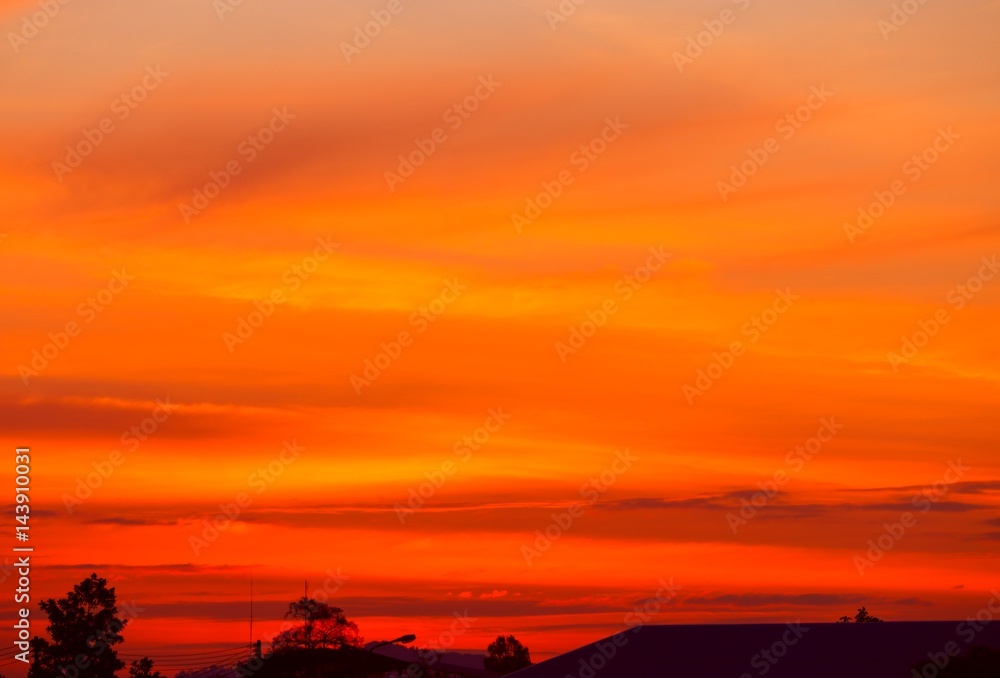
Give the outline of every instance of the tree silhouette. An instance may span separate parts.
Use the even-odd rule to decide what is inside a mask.
[[[855,623],[875,623],[882,622],[882,620],[869,614],[867,610],[865,606],[859,608],[854,619]]]
[[[37,636],[32,639],[33,658],[28,673],[28,678],[63,678],[65,670],[72,668],[88,678],[113,678],[125,665],[117,656],[115,646],[124,641],[120,633],[128,621],[119,618],[114,587],[108,588],[106,580],[93,575],[74,586],[64,599],[45,599],[39,604],[50,620],[46,630],[52,641]]]
[[[879,618],[872,616],[868,612],[865,606],[859,608],[854,618],[844,615],[838,621],[838,623],[851,623],[852,621],[855,623],[878,623],[884,621]]]
[[[512,635],[505,636],[501,635],[486,648],[488,653],[485,662],[485,668],[489,671],[506,674],[531,666],[530,652],[528,648],[524,646]]]
[[[275,636],[272,641],[273,650],[277,652],[298,649],[335,648],[346,646],[360,647],[363,641],[356,624],[346,619],[342,609],[303,596],[297,601],[290,604],[285,619],[301,620],[302,624],[282,632]]]
[[[163,674],[153,669],[153,661],[147,657],[143,657],[142,659],[133,661],[129,669],[129,678],[164,678]]]

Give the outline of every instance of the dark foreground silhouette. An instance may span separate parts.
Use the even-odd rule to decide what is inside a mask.
[[[987,669],[1000,655],[1000,623],[971,625],[967,622],[887,622],[879,623],[851,623],[764,625],[644,626],[629,630],[511,674],[517,678],[688,678],[694,676],[701,678],[902,678],[1000,678],[1000,673]]]
[[[262,651],[262,642],[240,647],[174,657],[174,664],[208,664],[207,655],[225,660],[213,660],[213,669],[187,674],[187,678],[330,678],[342,677],[489,678],[510,674],[519,678],[735,678],[895,678],[1000,678],[1000,624],[992,624],[992,604],[974,619],[960,622],[884,622],[861,607],[853,619],[845,615],[839,623],[805,624],[639,626],[531,667],[530,651],[512,635],[500,635],[488,647],[480,668],[453,663],[463,656],[395,645],[415,641],[413,634],[364,646],[358,627],[346,617],[341,609],[305,596],[288,606],[288,627],[272,639],[268,653]],[[118,607],[115,589],[94,574],[73,587],[65,598],[42,600],[39,606],[49,619],[45,635],[32,638],[28,678],[118,678],[126,668],[126,655],[118,656],[125,629],[135,614]],[[128,678],[165,678],[150,657],[129,657]]]
[[[452,664],[461,655],[399,646],[390,640],[365,646],[357,625],[348,619],[341,609],[305,596],[290,604],[286,616],[289,625],[272,639],[265,654],[260,640],[252,645],[169,657],[168,665],[187,664],[194,670],[178,672],[178,678],[313,678],[406,676],[410,678],[495,678],[531,664],[530,651],[512,635],[498,636],[481,659],[481,667]],[[42,600],[39,606],[48,618],[45,636],[35,636],[30,640],[31,656],[28,678],[118,678],[127,665],[120,648],[125,643],[123,632],[136,615],[118,607],[115,588],[95,573],[74,586],[64,598]],[[145,656],[133,659],[128,667],[129,678],[166,678],[154,660]],[[403,652],[405,657],[389,656],[390,647]],[[411,643],[416,636],[406,635],[395,640]],[[199,665],[211,664],[206,668],[193,668]]]

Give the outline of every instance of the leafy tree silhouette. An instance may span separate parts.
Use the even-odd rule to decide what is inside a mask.
[[[839,618],[838,623],[851,623],[852,621],[855,623],[878,623],[884,621],[879,618],[873,616],[868,613],[867,609],[864,606],[858,609],[857,613],[853,619],[846,615]]]
[[[514,635],[500,636],[487,647],[487,656],[485,660],[485,668],[490,671],[500,673],[505,675],[532,665],[529,649],[520,643]]]
[[[285,618],[299,620],[303,624],[281,632],[272,639],[272,649],[276,652],[299,649],[336,648],[345,646],[360,647],[364,641],[356,624],[348,620],[341,609],[307,597],[303,597],[289,605]]]
[[[27,678],[63,678],[65,669],[74,668],[88,678],[111,678],[126,665],[118,658],[115,646],[124,641],[120,633],[128,621],[119,618],[114,587],[108,588],[106,580],[93,575],[74,586],[65,598],[44,600],[39,604],[50,620],[46,630],[52,641],[36,636],[31,640],[33,655]]]
[[[142,659],[133,661],[129,669],[129,678],[164,678],[163,674],[158,671],[153,670],[153,661],[147,657],[143,657]]]

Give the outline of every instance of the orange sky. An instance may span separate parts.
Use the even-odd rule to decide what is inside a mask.
[[[367,2],[336,8],[314,0],[282,4],[248,0],[220,14],[210,1],[67,3],[35,29],[36,2],[0,1],[3,148],[0,158],[2,415],[10,446],[32,446],[36,595],[58,595],[95,569],[146,610],[126,632],[126,652],[244,643],[250,567],[259,604],[255,636],[268,639],[288,601],[342,573],[334,600],[374,640],[414,631],[422,644],[438,643],[458,612],[475,618],[453,647],[482,649],[499,632],[514,632],[541,658],[621,629],[627,613],[673,578],[681,593],[654,617],[657,622],[832,620],[862,604],[886,619],[961,618],[981,608],[998,582],[998,312],[996,178],[1000,2],[985,0],[928,3],[894,27],[892,3],[586,1],[565,17],[554,0]],[[855,559],[908,511],[915,521],[863,575]],[[244,492],[241,514],[209,544],[193,548],[191,538]],[[81,503],[66,502],[96,465],[112,472]],[[345,49],[374,13],[387,24],[359,48]],[[741,504],[770,481],[779,490],[738,521]],[[809,456],[796,454],[831,418],[837,430]],[[549,549],[537,550],[536,530],[559,534]],[[576,502],[568,527],[550,526]]]

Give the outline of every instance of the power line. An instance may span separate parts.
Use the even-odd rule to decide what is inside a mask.
[[[205,656],[220,655],[228,655],[238,651],[249,651],[253,649],[253,645],[241,645],[243,644],[214,650],[199,652],[190,652],[188,653],[180,652],[158,653],[155,651],[143,653],[139,652],[134,653],[130,652],[127,653],[123,652],[118,653],[118,657],[139,659],[154,654],[165,657],[172,658],[181,658]]]
[[[229,654],[238,650],[248,650],[254,646],[251,645],[231,645],[228,647],[223,647],[216,650],[206,650],[203,652],[170,652],[169,654],[176,656],[186,657],[205,654]],[[143,652],[135,651],[137,652],[119,652],[118,656],[142,656]],[[156,652],[156,650],[149,650],[152,652]]]
[[[186,669],[197,670],[206,669],[211,667],[224,668],[232,667],[236,665],[240,662],[249,658],[241,652],[227,657],[219,658],[212,660],[202,660],[184,661],[176,659],[167,661],[161,660],[153,660],[153,665],[154,669],[158,668],[173,669]],[[206,667],[204,664],[210,664]]]
[[[227,667],[235,666],[238,662],[249,660],[250,650],[245,649],[234,652],[230,650],[227,654],[203,656],[167,656],[151,657],[154,667],[169,669],[195,669],[204,668],[208,666]]]
[[[254,644],[242,644],[211,650],[192,652],[177,652],[161,653],[154,650],[147,652],[118,652],[117,657],[127,663],[145,658],[153,659],[154,663],[161,666],[180,664],[187,666],[198,663],[230,663],[248,658],[254,649]],[[17,648],[10,647],[0,649],[0,667],[10,666],[18,662],[15,658]]]

